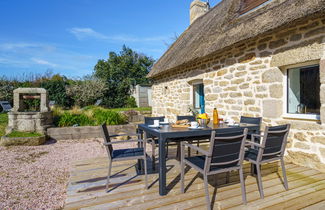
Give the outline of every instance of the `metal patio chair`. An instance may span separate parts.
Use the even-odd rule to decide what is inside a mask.
[[[189,122],[196,121],[196,120],[195,116],[189,115],[187,116],[177,116],[177,120],[185,120],[185,119],[189,121]],[[205,138],[200,138],[196,139],[187,141],[191,144],[193,144],[193,141],[197,141],[196,142],[198,148],[200,144],[200,141],[204,140],[208,140]],[[175,140],[177,143],[177,157],[179,156],[180,152],[180,142],[176,140]],[[191,156],[191,150],[192,149],[188,148],[188,156]],[[198,152],[197,153],[198,155]]]
[[[147,140],[150,145],[151,143],[152,149],[152,156],[151,154],[152,162],[152,169],[155,169],[155,161],[156,163],[155,157],[156,153],[155,155],[156,144],[158,144],[158,139],[155,137],[149,134],[147,134]],[[152,125],[154,124],[154,120],[160,120],[158,121],[163,122],[165,117],[163,116],[159,116],[161,117],[145,117],[144,120],[146,125]],[[166,156],[168,156],[168,150],[167,148]],[[167,147],[168,149],[168,144]]]
[[[204,178],[204,184],[206,197],[206,201],[208,209],[211,209],[211,205],[210,200],[208,188],[208,175],[218,174],[235,170],[239,170],[239,172],[241,187],[243,203],[246,204],[246,194],[243,171],[243,163],[245,151],[245,141],[247,134],[248,129],[243,129],[245,130],[240,132],[236,131],[227,133],[216,133],[216,131],[212,131],[211,136],[209,150],[207,151],[193,145],[183,142],[181,144],[181,192],[184,193],[184,178],[185,164],[193,168],[202,174]],[[184,153],[185,146],[197,151],[204,155],[189,157],[185,158]]]
[[[288,190],[288,185],[285,168],[284,162],[283,158],[287,142],[287,139],[290,128],[290,124],[278,126],[270,127],[265,127],[264,135],[252,134],[251,141],[246,141],[247,145],[254,147],[245,152],[245,160],[249,161],[250,163],[255,164],[257,172],[257,181],[261,198],[263,199],[264,195],[262,183],[261,170],[261,166],[262,164],[278,160],[280,160],[283,174],[283,180],[285,189]],[[255,138],[263,138],[260,144],[255,142]]]
[[[145,186],[146,190],[148,188],[147,171],[147,163],[146,158],[147,160],[146,147],[146,140],[141,140],[139,135],[137,134],[133,134],[113,135],[109,135],[108,129],[107,128],[106,123],[105,123],[101,125],[102,135],[104,139],[104,144],[106,148],[108,155],[108,173],[106,185],[106,192],[109,192],[108,191],[110,180],[112,166],[112,162],[117,161],[133,160],[137,159],[139,160],[143,160],[144,164],[145,182]],[[134,148],[120,149],[114,150],[112,145],[114,144],[129,143],[131,142],[137,142],[138,144],[138,148]],[[135,140],[131,140],[117,141],[111,142],[111,138],[117,137],[120,136],[136,136],[139,138]]]
[[[253,124],[259,125],[260,129],[261,127],[262,117],[251,117],[241,116],[240,121],[240,123]],[[251,135],[253,134],[257,134],[255,133],[253,133],[249,131],[248,130],[247,138],[250,139],[251,139]]]

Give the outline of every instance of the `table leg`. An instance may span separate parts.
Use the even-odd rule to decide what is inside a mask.
[[[164,137],[160,136],[158,140],[159,144],[159,194],[162,196],[167,194],[166,185],[166,147],[165,149],[166,140]]]

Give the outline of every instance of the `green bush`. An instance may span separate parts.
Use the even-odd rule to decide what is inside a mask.
[[[136,108],[137,106],[135,98],[133,96],[129,96],[126,101],[126,103],[125,107],[128,108]]]
[[[125,124],[127,121],[126,117],[123,115],[117,112],[108,110],[100,109],[95,109],[93,112],[93,116],[96,122],[96,125],[99,125],[106,122],[107,125],[114,125]]]
[[[55,124],[60,127],[66,127],[75,125],[82,126],[89,126],[100,125],[105,122],[106,122],[107,125],[116,125],[128,123],[127,122],[126,116],[117,112],[109,110],[106,110],[102,108],[90,108],[86,110],[84,111],[86,112],[79,114],[73,114],[69,112],[71,111],[55,111],[54,114],[54,120]]]

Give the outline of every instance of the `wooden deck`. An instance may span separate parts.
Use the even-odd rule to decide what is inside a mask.
[[[144,180],[142,175],[138,175],[135,165],[136,161],[126,162],[117,162],[113,165],[111,189],[109,193],[104,192],[107,172],[107,162],[105,158],[98,158],[80,162],[76,162],[72,171],[68,188],[65,209],[149,209],[206,209],[205,201],[205,197],[202,177],[192,169],[185,174],[185,179],[186,193],[181,194],[179,181],[180,177],[179,162],[174,159],[167,160],[168,169],[167,180],[169,191],[168,196],[159,196],[158,191],[158,174],[155,172],[151,172],[148,177],[150,186],[148,190],[144,190]],[[325,174],[318,171],[288,163],[286,164],[288,180],[290,189],[286,191],[281,181],[282,173],[277,163],[271,163],[262,167],[263,180],[265,199],[260,199],[257,186],[256,179],[249,174],[249,164],[245,165],[245,180],[248,203],[245,207],[242,203],[238,172],[232,172],[230,178],[230,183],[226,184],[225,174],[209,177],[209,189],[215,209],[299,209],[304,208],[309,209],[325,209]]]

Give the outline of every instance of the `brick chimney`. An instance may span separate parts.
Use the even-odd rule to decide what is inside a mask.
[[[208,2],[204,2],[200,0],[195,0],[191,3],[190,8],[190,24],[191,24],[198,18],[206,13],[210,8],[210,6]]]

